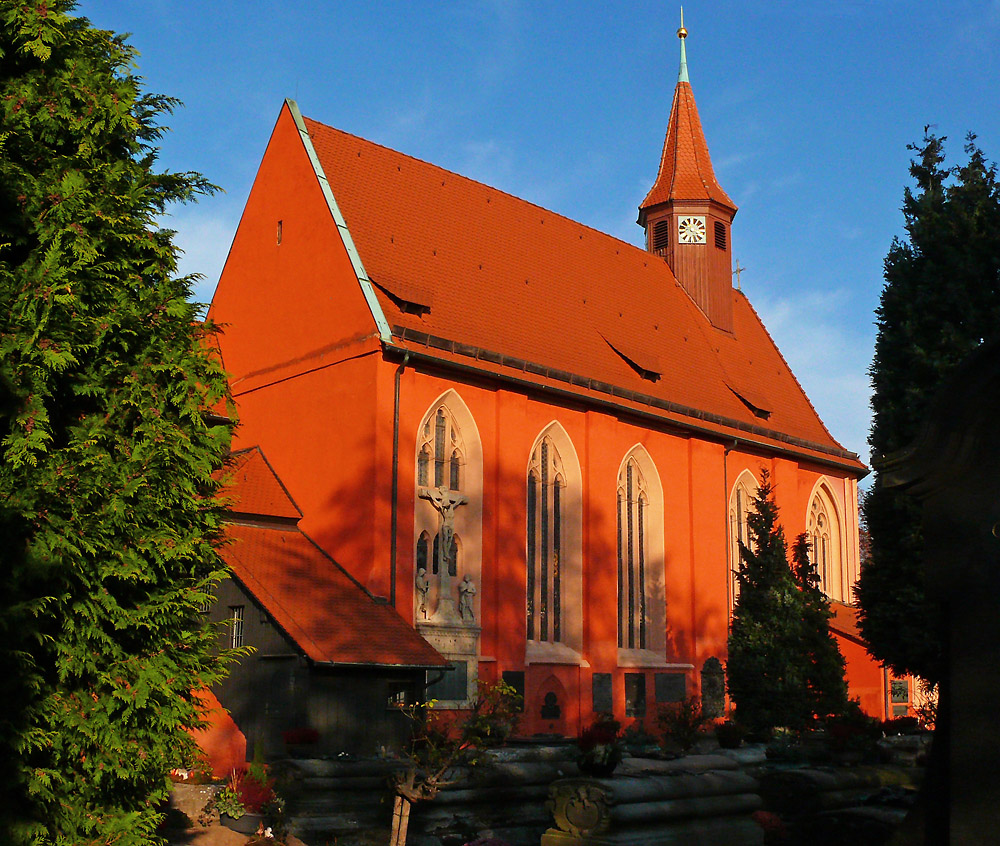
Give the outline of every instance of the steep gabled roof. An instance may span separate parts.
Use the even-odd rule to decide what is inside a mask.
[[[443,667],[448,663],[388,605],[378,603],[305,535],[296,528],[280,528],[232,523],[227,528],[227,535],[234,541],[221,549],[222,556],[236,578],[273,618],[279,627],[315,662],[342,665]]]
[[[389,606],[378,602],[294,524],[302,515],[258,446],[234,452],[227,470],[230,486],[226,491],[232,500],[232,521],[226,525],[226,535],[231,541],[219,551],[234,576],[275,621],[290,639],[313,661],[327,664],[373,666],[440,667],[448,663]]]
[[[226,493],[231,503],[230,512],[243,517],[298,521],[303,515],[257,445],[232,453],[226,469],[229,483]]]
[[[544,386],[653,415],[686,428],[727,437],[732,433],[763,446],[785,449],[862,474],[864,466],[829,434],[743,293],[733,290],[734,330],[730,333],[715,329],[680,286],[664,260],[641,249],[498,190],[307,118],[302,123],[320,166],[318,174],[327,181],[393,336],[389,345],[457,366],[493,373],[523,384]]]

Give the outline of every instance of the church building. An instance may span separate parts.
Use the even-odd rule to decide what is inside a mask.
[[[743,292],[732,286],[734,203],[716,179],[688,76],[682,27],[680,68],[656,179],[637,211],[646,246],[641,249],[507,193],[302,116],[295,102],[285,101],[268,144],[210,309],[239,417],[237,448],[252,451],[258,477],[288,493],[278,507],[307,559],[276,542],[254,556],[240,556],[241,534],[222,554],[243,559],[234,569],[234,589],[280,632],[303,667],[312,667],[307,635],[290,631],[298,618],[332,630],[358,631],[364,607],[392,615],[392,625],[364,626],[365,637],[332,637],[332,665],[396,667],[394,679],[420,677],[416,688],[387,688],[386,708],[425,691],[445,708],[462,709],[475,697],[477,680],[507,680],[525,696],[520,733],[574,735],[600,712],[652,722],[657,705],[718,688],[718,668],[724,664],[739,540],[747,540],[746,516],[762,470],[769,471],[787,537],[808,532],[824,590],[835,603],[838,637],[848,662],[850,693],[878,717],[889,708],[889,678],[864,652],[849,605],[859,566],[857,482],[868,471],[826,428]],[[356,599],[340,605],[329,585],[333,569],[347,576]],[[341,731],[308,708],[295,718],[332,737]],[[254,694],[261,709],[278,684],[271,678]],[[216,613],[224,617],[244,601],[229,597]],[[255,571],[265,572],[273,589],[257,587]],[[400,645],[364,650],[380,637]]]

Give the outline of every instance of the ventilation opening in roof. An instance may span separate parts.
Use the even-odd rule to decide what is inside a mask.
[[[715,246],[720,249],[726,250],[726,230],[725,225],[721,222],[716,221],[714,224]]]
[[[391,302],[402,312],[419,316],[430,313],[431,309],[431,297],[414,290],[403,290],[402,286],[394,285],[394,290],[375,280],[371,280],[372,284],[388,297]]]
[[[663,368],[656,357],[630,344],[627,350],[622,349],[623,344],[617,341],[613,344],[602,332],[602,337],[611,349],[634,371],[643,379],[653,382],[658,381],[661,377]]]
[[[757,417],[761,419],[768,419],[771,414],[771,410],[767,406],[771,404],[761,396],[744,388],[737,388],[727,382],[727,386],[746,407]]]

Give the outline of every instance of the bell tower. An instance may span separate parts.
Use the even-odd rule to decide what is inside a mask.
[[[686,54],[687,31],[684,26],[682,8],[680,27],[677,32],[680,43],[680,67],[658,173],[655,182],[639,208],[638,222],[645,230],[647,250],[666,259],[678,281],[715,327],[732,332],[732,295],[731,226],[737,207],[716,180],[689,79]]]

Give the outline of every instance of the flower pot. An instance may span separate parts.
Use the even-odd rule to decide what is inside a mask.
[[[249,835],[255,834],[258,830],[264,819],[263,814],[246,813],[237,818],[232,817],[227,814],[220,814],[220,820],[221,824],[239,833]]]

